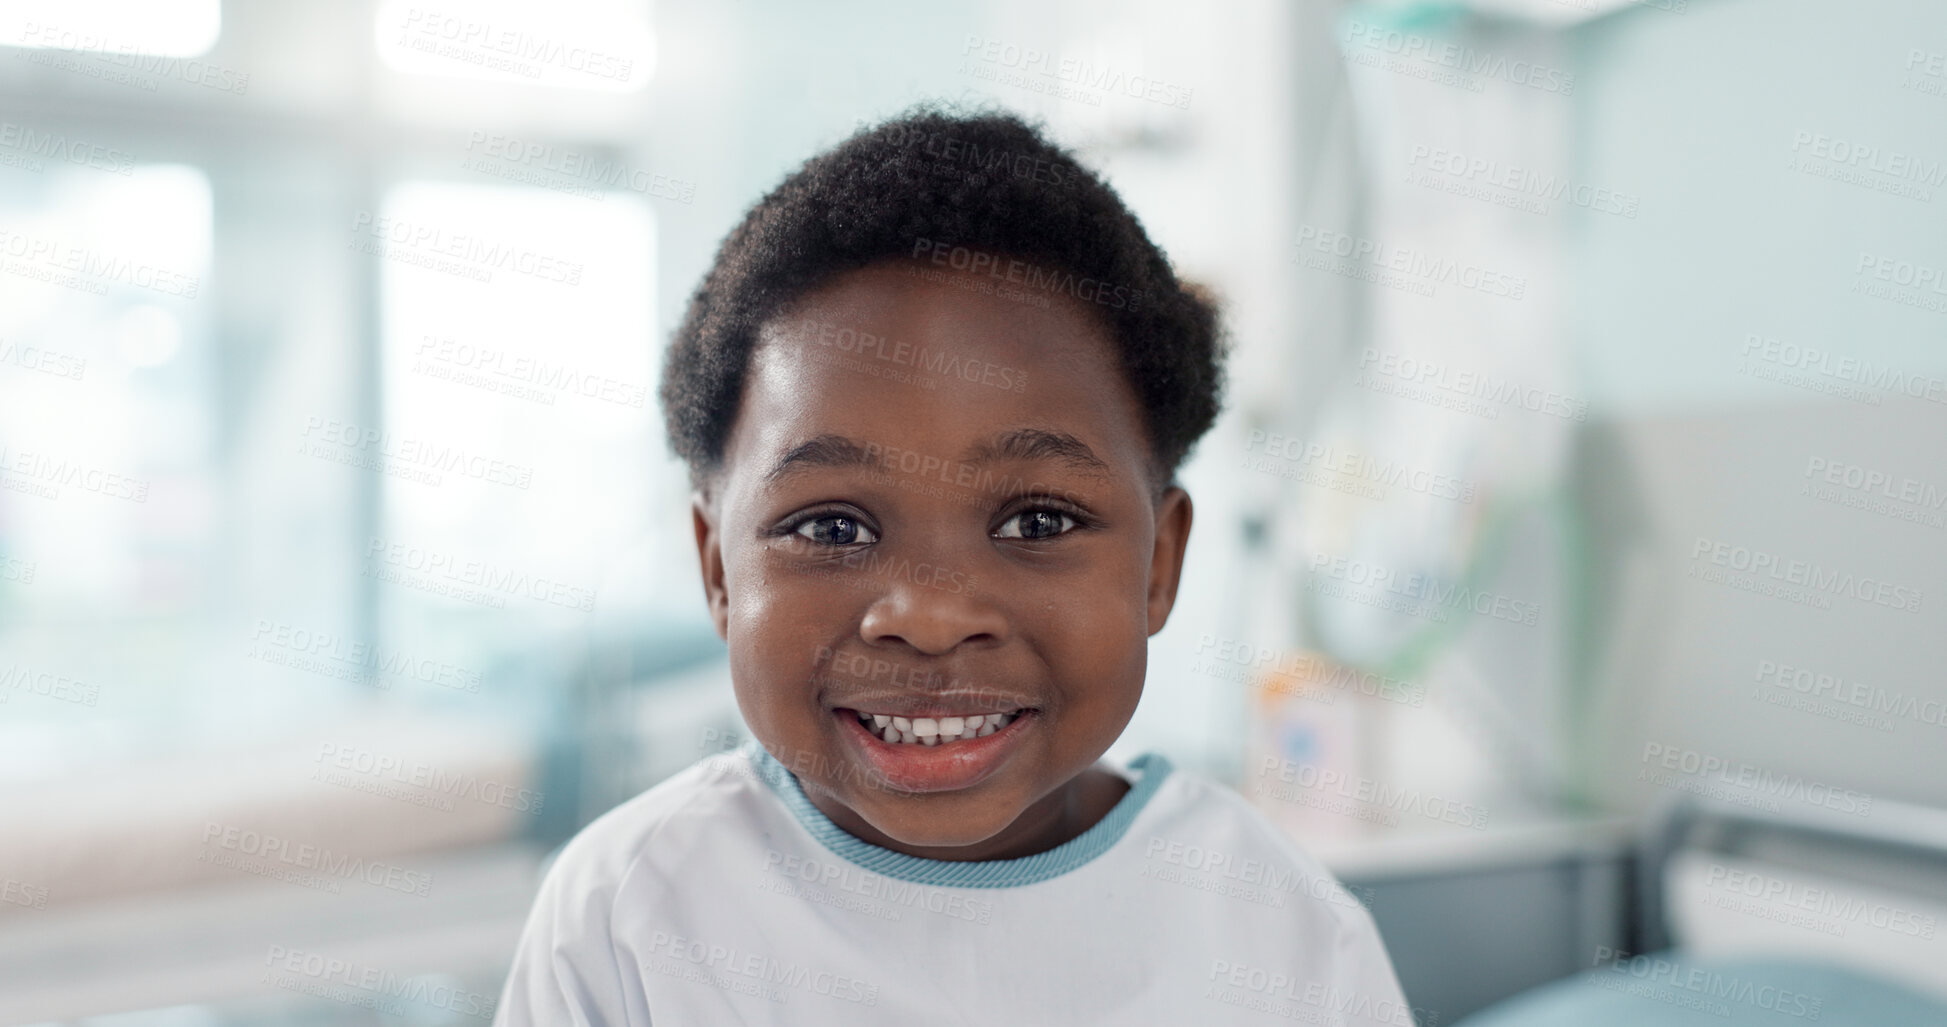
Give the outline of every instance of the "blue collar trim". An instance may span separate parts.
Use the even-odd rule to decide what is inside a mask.
[[[1128,765],[1135,778],[1130,788],[1100,821],[1070,840],[1044,852],[1012,859],[977,861],[936,860],[902,853],[861,840],[834,823],[809,800],[796,776],[752,738],[741,747],[760,777],[768,784],[803,827],[828,850],[865,870],[903,881],[925,885],[971,888],[1017,887],[1041,882],[1083,866],[1117,843],[1172,770],[1172,764],[1159,752],[1149,752],[1133,758]]]

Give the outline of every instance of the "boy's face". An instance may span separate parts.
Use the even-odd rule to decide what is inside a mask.
[[[1189,496],[1172,486],[1157,505],[1148,493],[1146,435],[1135,396],[1117,367],[1111,338],[1084,304],[1056,295],[1047,307],[973,291],[991,279],[953,274],[959,286],[921,280],[895,261],[841,275],[766,324],[754,352],[714,496],[696,499],[694,518],[709,606],[729,649],[735,692],[744,717],[762,745],[795,773],[813,802],[844,829],[883,846],[943,860],[1009,858],[1059,845],[1101,814],[1102,788],[1082,776],[1120,734],[1140,699],[1149,636],[1162,628],[1172,606],[1191,519]]]

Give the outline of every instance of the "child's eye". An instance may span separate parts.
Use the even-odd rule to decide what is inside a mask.
[[[996,534],[997,537],[1020,538],[1031,540],[1051,538],[1059,535],[1070,529],[1062,526],[1062,522],[1077,523],[1075,518],[1058,510],[1046,508],[1036,508],[1022,511],[1010,517]],[[1011,533],[1007,530],[1010,525],[1019,530]]]
[[[877,541],[877,536],[857,519],[840,514],[823,514],[808,518],[795,526],[793,532],[818,544],[830,546],[848,546],[856,543]]]

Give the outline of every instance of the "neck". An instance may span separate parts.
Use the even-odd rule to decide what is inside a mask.
[[[919,858],[952,861],[981,861],[1015,859],[1038,854],[1066,843],[1100,822],[1128,791],[1130,784],[1117,774],[1098,766],[1088,769],[1025,809],[1003,830],[980,842],[963,846],[929,846],[908,844],[883,833],[831,796],[807,790],[807,798],[837,826],[867,843]]]

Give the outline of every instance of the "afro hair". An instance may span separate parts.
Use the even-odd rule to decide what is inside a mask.
[[[1102,283],[1088,298],[1119,348],[1121,368],[1141,405],[1151,457],[1149,492],[1157,498],[1221,407],[1226,348],[1215,301],[1182,281],[1112,189],[1019,116],[991,109],[963,115],[923,104],[860,132],[808,160],[759,201],[726,237],[669,345],[659,392],[671,449],[688,464],[692,487],[709,490],[718,474],[760,328],[765,322],[836,275],[880,262],[906,260],[930,246],[998,255],[1057,272],[1045,281]]]

